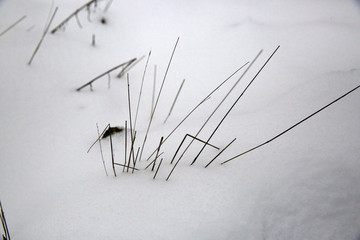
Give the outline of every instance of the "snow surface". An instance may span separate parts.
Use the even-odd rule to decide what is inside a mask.
[[[309,1],[261,0],[168,1],[152,0],[114,1],[107,12],[103,11],[107,1],[100,2],[97,11],[91,15],[92,22],[87,21],[86,12],[78,13],[83,29],[78,28],[75,18],[70,21],[65,31],[47,35],[31,65],[27,64],[43,32],[52,4],[50,0],[0,0],[0,32],[24,15],[24,20],[0,38],[0,121],[1,129],[0,152],[0,195],[12,239],[290,239],[360,239],[360,233],[360,127],[360,92],[355,92],[276,140],[225,165],[219,165],[223,161],[271,138],[356,86],[360,84],[360,2],[347,0]],[[128,117],[126,78],[117,79],[113,71],[110,90],[105,77],[95,82],[93,93],[88,88],[76,93],[76,88],[116,65],[151,52],[138,117],[136,146],[140,146],[150,117],[154,65],[157,65],[157,92],[160,87],[171,53],[178,35],[180,39],[161,95],[141,162],[137,165],[142,171],[123,174],[121,166],[117,168],[118,177],[113,177],[108,140],[102,142],[109,177],[105,175],[98,145],[86,154],[87,149],[97,137],[96,122],[103,128],[108,124],[122,126]],[[206,139],[247,84],[278,45],[282,46],[229,115],[210,142],[223,149],[235,136],[237,140],[208,168],[203,168],[219,151],[207,147],[193,166],[188,167],[202,145],[195,142],[176,168],[169,181],[165,181],[172,167],[170,160],[185,134],[195,135],[202,124],[244,70],[238,73],[196,111],[162,146],[164,161],[155,180],[151,171],[142,169],[148,164],[145,160],[158,145],[161,136],[166,136],[196,104],[240,66],[253,59],[260,50],[264,49],[262,55],[199,135],[200,139]],[[132,111],[134,115],[146,59],[129,71],[130,78]],[[51,27],[55,26],[86,1],[54,1],[59,8]],[[123,163],[124,133],[114,136],[115,160]],[[169,120],[162,125],[183,78],[186,82]],[[96,47],[90,46],[93,33],[96,37]],[[107,24],[100,24],[101,17],[107,18]]]

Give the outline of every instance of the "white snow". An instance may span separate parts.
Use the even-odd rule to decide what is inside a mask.
[[[31,65],[27,64],[42,34],[52,5],[51,0],[1,0],[0,5],[0,33],[25,14],[25,19],[0,38],[0,196],[12,239],[284,239],[360,239],[360,127],[360,91],[356,91],[269,144],[224,165],[220,163],[271,138],[360,84],[360,2],[347,0],[305,1],[270,0],[264,1],[232,0],[197,1],[114,0],[108,11],[103,10],[108,1],[101,1],[88,22],[86,11],[79,13],[82,30],[72,18],[63,33],[47,34]],[[176,38],[180,37],[148,136],[142,160],[137,165],[141,170],[134,173],[122,173],[122,167],[117,167],[117,178],[112,175],[109,139],[102,141],[108,175],[104,171],[98,144],[87,154],[86,151],[97,137],[96,122],[102,129],[109,123],[113,126],[123,126],[128,114],[126,78],[116,79],[117,70],[113,72],[110,90],[106,76],[93,83],[94,92],[86,88],[76,93],[76,88],[118,64],[151,53],[139,110],[136,147],[141,146],[150,116],[154,68],[157,64],[157,92],[160,87]],[[210,142],[222,149],[236,136],[237,140],[207,168],[203,167],[220,151],[207,147],[193,166],[189,166],[202,145],[196,141],[184,156],[168,181],[164,181],[171,170],[170,159],[186,133],[194,135],[244,70],[239,72],[187,119],[162,147],[164,161],[155,180],[151,171],[145,169],[146,159],[158,145],[161,136],[167,136],[189,111],[235,70],[252,59],[263,48],[263,53],[200,134],[199,138],[206,140],[229,108],[278,45],[281,47],[228,116]],[[146,58],[130,70],[131,105],[134,118]],[[59,8],[50,29],[87,1],[53,1]],[[115,162],[124,162],[124,133],[114,135]],[[164,126],[163,123],[183,78],[187,79],[172,114]],[[93,33],[96,37],[96,47],[90,46]],[[107,24],[100,24],[101,17],[107,18]]]

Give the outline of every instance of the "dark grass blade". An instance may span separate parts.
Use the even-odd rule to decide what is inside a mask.
[[[206,168],[220,155],[236,140],[236,138],[235,138],[226,146],[212,159],[205,167]]]
[[[277,51],[280,47],[280,44],[274,51],[271,55],[267,60],[256,74],[243,91],[230,108],[226,113],[208,139],[208,141],[212,138],[225,119],[241,98],[260,73],[267,64]],[[194,164],[206,146],[205,143],[191,164],[192,165]]]
[[[165,152],[163,152],[161,153],[156,157],[158,158],[156,158],[148,164],[145,168],[145,170],[151,166],[154,162],[155,161]]]
[[[159,170],[163,160],[163,158],[161,158],[160,162],[155,173],[153,177],[153,179],[155,179]]]

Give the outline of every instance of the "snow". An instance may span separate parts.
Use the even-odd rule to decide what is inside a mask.
[[[224,165],[220,163],[271,138],[358,85],[360,77],[359,59],[360,5],[358,1],[287,1],[283,0],[253,1],[242,0],[210,1],[114,1],[107,12],[102,11],[107,2],[100,2],[97,11],[91,15],[92,22],[88,22],[86,11],[79,13],[82,29],[78,27],[75,19],[71,19],[65,31],[46,36],[31,65],[27,64],[42,34],[53,2],[42,0],[1,0],[0,5],[0,32],[24,15],[25,19],[0,38],[0,121],[1,129],[0,152],[0,195],[12,239],[300,239],[360,239],[360,175],[359,148],[360,95],[358,90],[279,138],[261,148]],[[176,38],[180,37],[149,133],[142,160],[137,166],[142,170],[134,173],[122,173],[122,167],[117,167],[117,177],[113,176],[108,140],[102,141],[108,176],[104,172],[98,145],[86,152],[97,136],[96,123],[103,129],[109,123],[113,126],[123,126],[128,114],[126,77],[118,79],[114,70],[109,90],[106,76],[93,83],[94,92],[86,88],[76,93],[76,88],[118,64],[151,52],[137,122],[137,147],[141,145],[149,121],[155,63],[157,67],[157,92],[160,87]],[[281,47],[228,116],[210,142],[222,149],[236,136],[236,141],[207,168],[203,168],[219,151],[208,147],[193,166],[188,167],[202,145],[196,141],[188,150],[169,179],[165,181],[173,166],[169,161],[186,133],[194,135],[244,70],[240,71],[190,116],[162,147],[164,161],[155,180],[151,171],[145,169],[146,159],[158,145],[161,136],[167,136],[189,111],[235,70],[252,59],[263,48],[263,53],[200,134],[199,138],[206,140],[229,108],[278,45]],[[132,112],[134,117],[146,58],[129,71]],[[54,1],[59,8],[50,29],[87,1]],[[123,163],[124,133],[114,135],[115,161]],[[186,81],[170,118],[163,124],[182,79]],[[96,37],[96,47],[90,46],[93,33]],[[107,24],[100,24],[101,17],[107,18]]]

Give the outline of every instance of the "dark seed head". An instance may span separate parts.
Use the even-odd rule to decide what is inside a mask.
[[[106,18],[102,17],[100,21],[101,21],[102,24],[106,24],[107,22]]]

